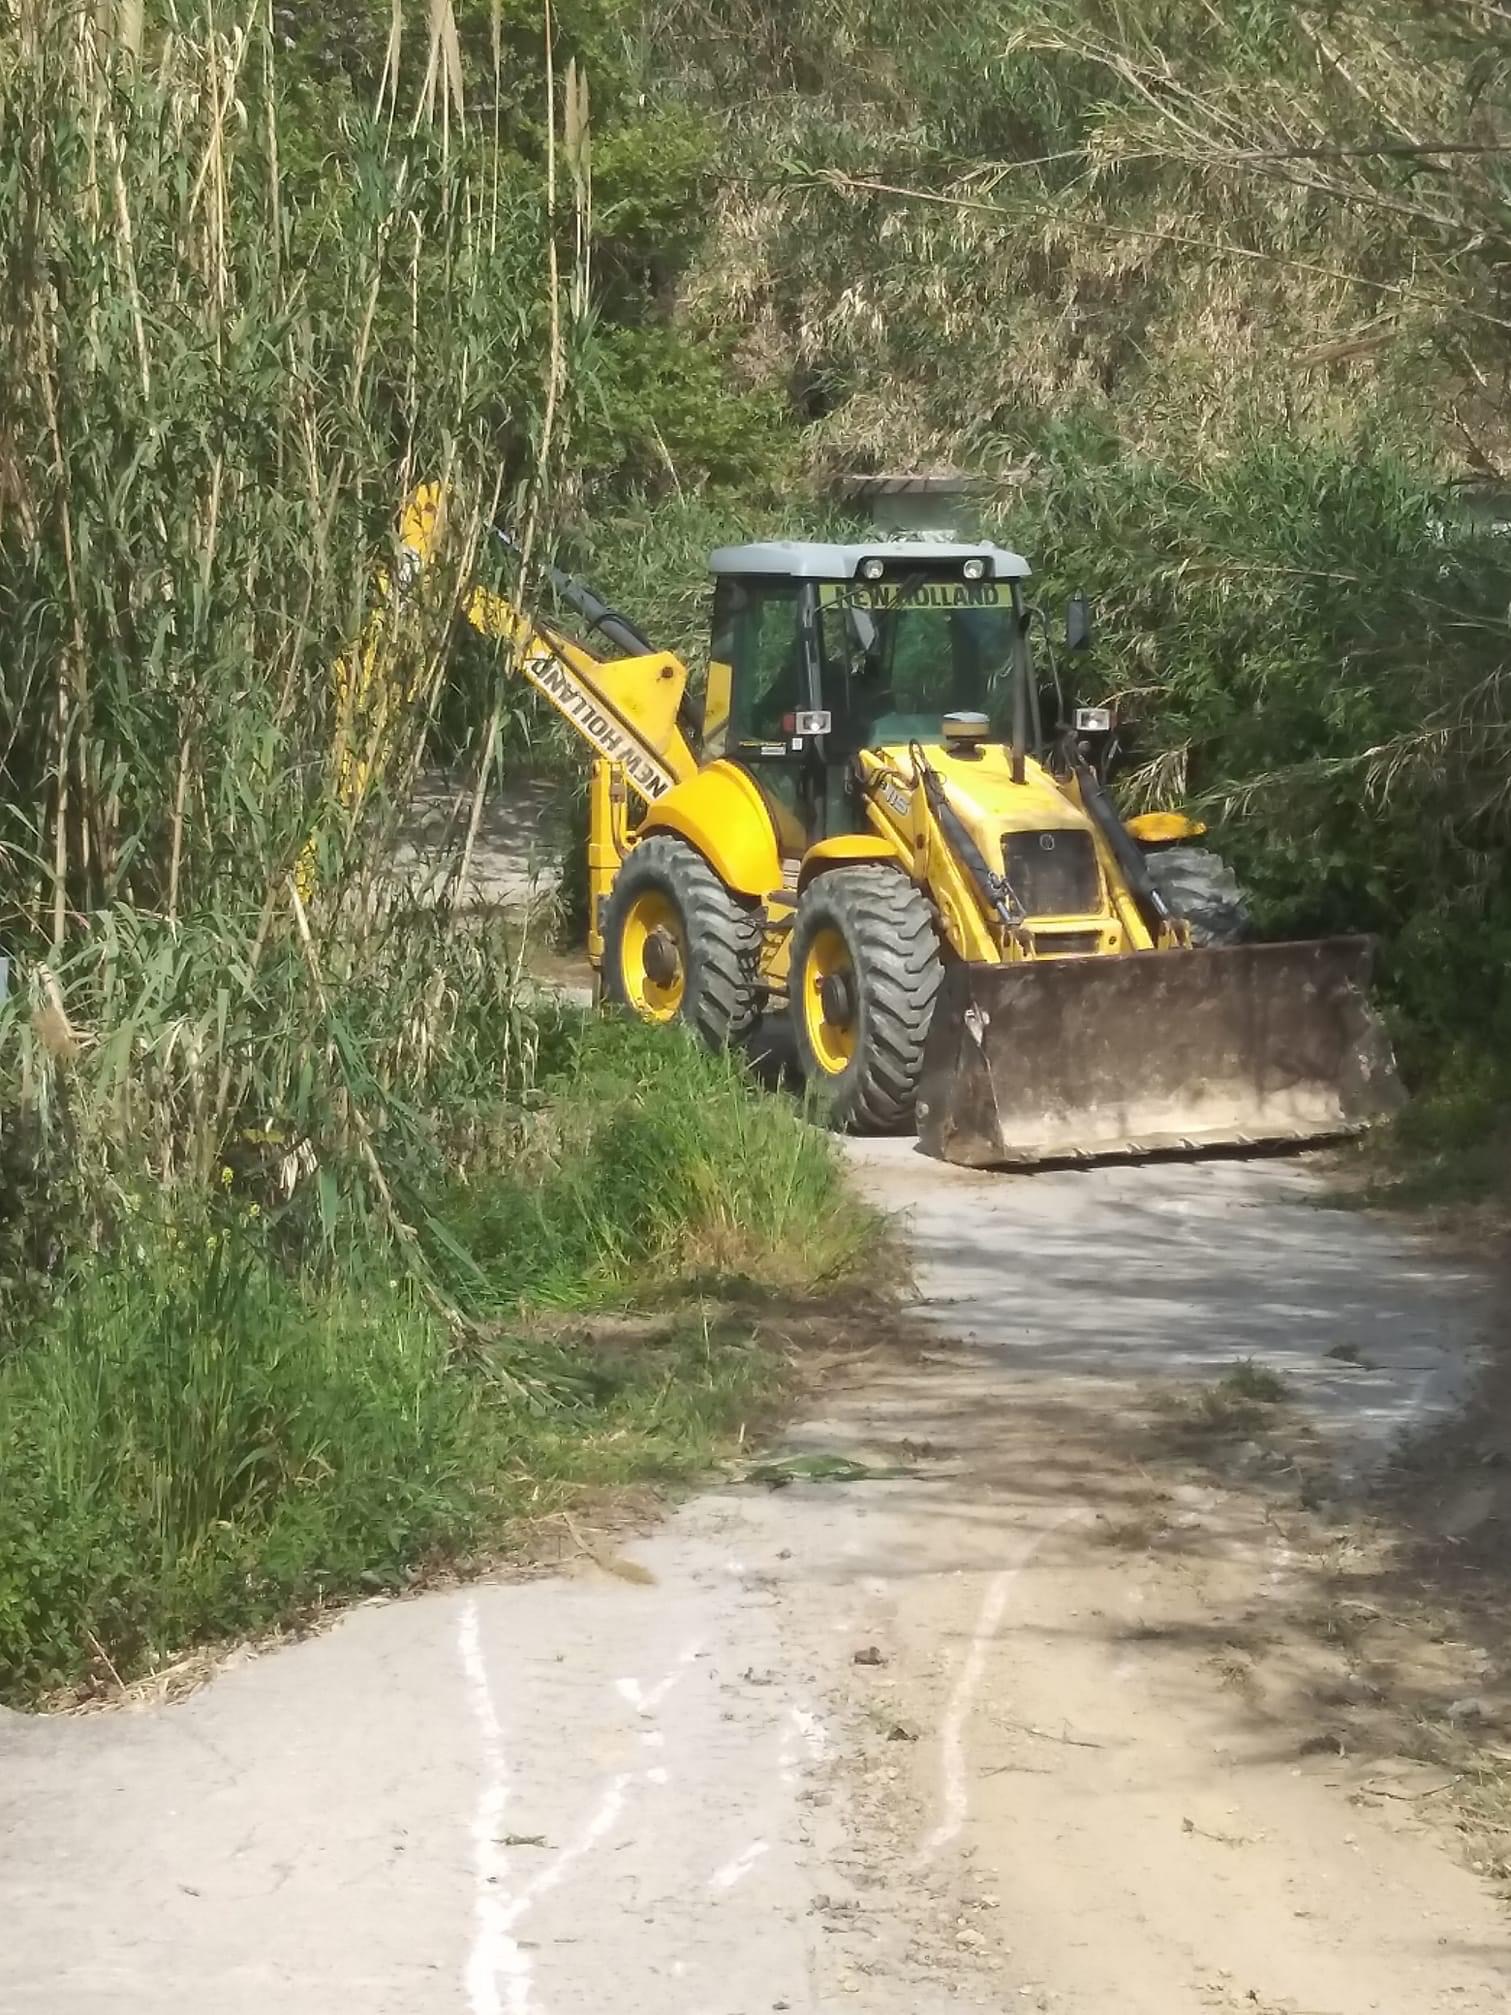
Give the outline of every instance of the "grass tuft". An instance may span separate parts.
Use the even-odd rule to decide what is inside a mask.
[[[1290,1397],[1290,1387],[1279,1374],[1249,1358],[1237,1361],[1218,1379],[1209,1385],[1168,1395],[1161,1404],[1176,1442],[1195,1445],[1252,1436],[1270,1422],[1273,1410]]]
[[[1238,1361],[1224,1374],[1216,1389],[1231,1399],[1275,1406],[1290,1397],[1290,1386],[1280,1374],[1250,1358]]]
[[[783,1100],[754,1094],[743,1062],[728,1054],[713,1054],[679,1031],[652,1029],[627,1021],[566,1023],[545,1072],[547,1114],[522,1139],[512,1164],[451,1187],[442,1213],[480,1275],[471,1290],[498,1315],[520,1305],[574,1307],[609,1304],[653,1276],[663,1289],[732,1293],[750,1285],[812,1293],[844,1275],[878,1242],[876,1214],[841,1192],[835,1143]]]

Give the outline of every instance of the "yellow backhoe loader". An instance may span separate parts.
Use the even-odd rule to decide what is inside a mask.
[[[803,1075],[834,1124],[869,1133],[917,1130],[929,1153],[977,1166],[1345,1135],[1383,1116],[1400,1098],[1389,1047],[1368,1002],[1369,940],[1224,944],[1237,893],[1190,843],[1202,830],[1175,812],[1120,818],[1101,779],[1111,716],[1084,707],[1046,733],[1046,702],[1031,653],[1026,561],[999,546],[925,540],[744,544],[715,552],[711,647],[700,720],[691,715],[688,669],[579,584],[554,574],[558,591],[613,653],[604,657],[482,585],[470,592],[464,612],[590,745],[589,948],[604,997],[651,1022],[681,1021],[714,1045],[737,1041],[785,1005]],[[404,517],[405,571],[422,574],[440,531],[440,495],[419,493]]]

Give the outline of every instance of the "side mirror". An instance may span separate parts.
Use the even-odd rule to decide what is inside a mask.
[[[1092,604],[1085,592],[1077,591],[1067,603],[1065,645],[1068,652],[1083,652],[1091,647],[1093,636]]]

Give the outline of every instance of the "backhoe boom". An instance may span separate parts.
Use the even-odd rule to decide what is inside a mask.
[[[680,720],[689,675],[675,654],[650,651],[639,632],[578,584],[550,569],[549,576],[581,602],[589,600],[596,625],[611,640],[641,646],[616,659],[600,659],[587,647],[532,619],[499,592],[479,585],[466,598],[463,614],[478,634],[505,645],[508,660],[597,755],[615,767],[638,798],[648,805],[699,768]],[[401,524],[401,545],[410,564],[403,577],[419,576],[433,557],[442,532],[442,493],[439,485],[425,485],[412,498]],[[513,540],[496,526],[495,534],[510,551],[518,551]]]
[[[465,603],[466,620],[480,635],[506,644],[516,669],[598,755],[620,768],[630,788],[646,803],[652,803],[683,778],[695,773],[697,764],[676,719],[688,676],[680,661],[671,653],[655,653],[600,661],[583,646],[532,620],[494,590],[477,588]]]

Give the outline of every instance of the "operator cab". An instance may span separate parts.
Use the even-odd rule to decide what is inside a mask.
[[[852,545],[779,541],[722,548],[711,557],[715,588],[703,741],[706,757],[727,756],[751,772],[776,813],[785,853],[799,854],[816,839],[862,827],[864,818],[849,789],[850,768],[859,750],[941,742],[947,717],[984,717],[984,735],[1004,743],[1012,737],[1015,675],[1026,653],[1024,583],[1031,571],[1023,557],[998,546],[895,541]],[[1037,742],[1037,722],[1025,724]]]

